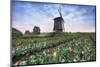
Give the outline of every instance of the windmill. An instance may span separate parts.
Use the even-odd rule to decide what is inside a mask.
[[[61,7],[59,7],[58,12],[60,16],[55,18],[54,19],[54,24],[53,31],[56,32],[64,32],[64,20],[61,13]]]

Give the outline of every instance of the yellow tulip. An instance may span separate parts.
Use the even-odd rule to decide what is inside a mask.
[[[57,57],[57,52],[53,52],[53,56],[54,58]]]

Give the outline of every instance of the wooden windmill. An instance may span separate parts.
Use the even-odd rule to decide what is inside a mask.
[[[61,7],[59,7],[58,11],[60,15],[59,17],[54,18],[54,24],[53,31],[56,32],[64,32],[64,20],[61,13]]]

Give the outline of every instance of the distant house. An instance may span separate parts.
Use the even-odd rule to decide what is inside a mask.
[[[34,26],[33,31],[33,33],[39,34],[40,32],[40,27],[36,26]]]
[[[22,36],[22,32],[21,32],[15,28],[12,28],[12,38],[18,37]]]

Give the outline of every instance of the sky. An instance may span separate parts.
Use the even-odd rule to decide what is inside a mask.
[[[64,24],[65,32],[95,32],[95,25],[96,21],[95,21],[96,19],[95,14],[96,14],[95,10],[96,12],[96,7],[94,6],[79,5],[67,4],[62,4],[52,3],[48,3],[32,2],[24,2],[16,1],[12,3],[12,27],[13,27],[19,30],[24,33],[27,29],[28,30],[31,32],[33,31],[33,27],[35,26],[39,26],[41,30],[41,32],[53,32],[53,30],[54,20],[52,20],[56,17],[60,17],[59,16],[58,8],[61,7],[61,10],[62,16],[64,20]]]

